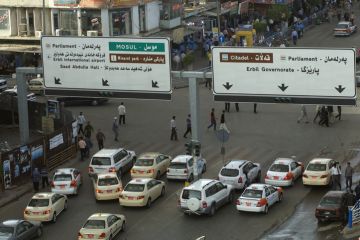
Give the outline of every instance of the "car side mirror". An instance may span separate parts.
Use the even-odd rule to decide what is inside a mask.
[[[224,188],[227,189],[229,187],[226,185],[224,185]]]

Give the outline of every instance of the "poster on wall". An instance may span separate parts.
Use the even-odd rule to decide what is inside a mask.
[[[30,172],[30,163],[31,157],[30,150],[27,145],[20,147],[20,174],[27,174],[25,173]]]
[[[9,12],[11,12],[7,9],[0,9],[0,30],[8,30],[9,28]]]
[[[78,121],[74,121],[72,124],[72,144],[74,144],[77,136],[78,134]]]
[[[43,145],[39,144],[39,145],[32,146],[31,149],[31,160],[33,161],[38,159],[42,157],[43,157],[44,153],[43,149]]]
[[[3,171],[4,181],[4,185],[5,189],[9,189],[11,185],[11,175],[10,160],[7,160],[3,161]]]
[[[50,146],[49,148],[50,150],[55,148],[64,143],[63,135],[62,133],[57,135],[56,135],[49,140],[49,144]]]

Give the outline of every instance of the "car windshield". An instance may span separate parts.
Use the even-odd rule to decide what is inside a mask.
[[[289,171],[289,167],[288,165],[280,164],[274,164],[270,167],[269,171],[278,172],[287,172]]]
[[[28,205],[28,206],[33,207],[44,207],[49,206],[49,199],[31,199],[31,200]]]
[[[104,157],[93,157],[92,160],[92,165],[111,165],[111,161],[110,158]]]
[[[8,237],[11,237],[13,235],[14,229],[13,227],[4,226],[0,226],[0,239],[8,239]]]
[[[222,169],[220,174],[223,176],[231,177],[235,177],[239,175],[239,171],[238,169],[234,169],[224,168]]]
[[[187,168],[186,163],[172,162],[171,161],[169,168],[178,169],[185,169]]]
[[[119,183],[117,179],[118,178],[100,178],[98,181],[98,186],[102,186],[117,185]]]
[[[348,27],[348,25],[346,24],[337,24],[336,28],[338,28],[343,29]]]
[[[144,191],[145,185],[143,184],[127,184],[124,190],[124,191],[135,192],[142,192]]]
[[[86,220],[88,221],[84,224],[83,228],[90,229],[104,229],[105,227],[105,221],[103,220]]]
[[[326,171],[326,164],[314,163],[310,163],[307,168],[306,170],[311,171]]]
[[[140,158],[136,160],[135,165],[136,166],[152,166],[154,162],[154,159],[148,159]]]
[[[335,197],[325,197],[320,201],[320,205],[337,205],[341,203],[341,198]]]
[[[201,192],[197,190],[190,190],[187,189],[183,190],[182,198],[185,199],[195,198],[199,200],[201,200]]]
[[[71,181],[72,179],[72,178],[71,174],[56,174],[54,177],[54,181]]]
[[[262,190],[252,189],[246,189],[241,196],[241,197],[250,198],[262,198],[262,192],[263,192]]]

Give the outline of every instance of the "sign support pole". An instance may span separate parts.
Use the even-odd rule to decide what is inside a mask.
[[[198,125],[199,127],[199,115],[198,117],[199,111],[199,98],[198,79],[194,77],[190,77],[188,80],[189,82],[189,102],[190,106],[191,122],[191,140],[193,143],[195,142],[199,143],[200,141],[199,130]],[[193,167],[194,169],[194,180],[198,179],[197,156],[195,156],[194,150],[193,148],[192,154],[194,161]]]

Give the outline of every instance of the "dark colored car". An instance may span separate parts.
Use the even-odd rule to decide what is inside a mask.
[[[36,222],[21,220],[8,220],[1,223],[0,224],[0,240],[28,240],[35,239],[41,237],[43,232],[42,225],[40,222]]]
[[[106,98],[101,98],[83,97],[57,97],[57,100],[60,102],[64,102],[65,106],[85,105],[97,106],[106,102],[110,99]]]
[[[355,201],[353,194],[341,191],[329,191],[321,198],[320,202],[315,211],[315,215],[318,221],[347,221],[348,211],[348,206],[353,206]]]

